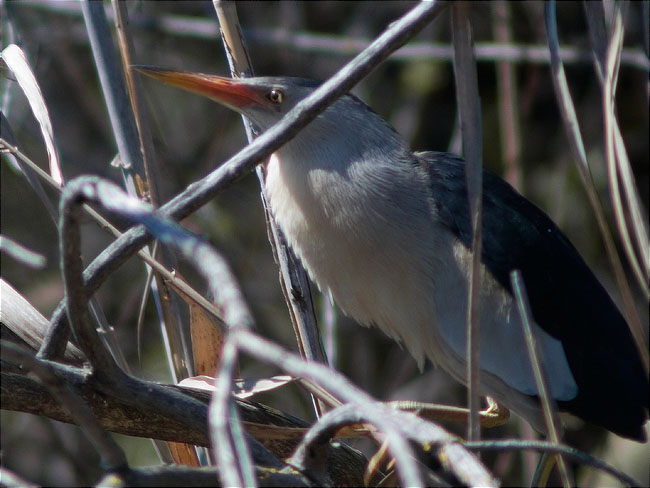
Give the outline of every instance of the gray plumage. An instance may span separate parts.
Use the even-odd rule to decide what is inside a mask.
[[[364,325],[374,325],[404,345],[422,367],[425,357],[444,368],[460,381],[465,382],[465,323],[471,247],[471,230],[462,158],[444,153],[414,153],[388,123],[355,97],[347,95],[340,98],[272,156],[268,164],[265,188],[275,219],[312,278],[323,291],[328,291],[343,311]],[[648,406],[648,381],[626,322],[608,295],[572,245],[546,214],[496,176],[484,171],[481,303],[481,389],[528,419],[538,430],[544,430],[537,390],[509,280],[511,270],[521,270],[532,307],[533,326],[553,397],[563,409],[626,437],[643,440]],[[296,78],[252,78],[235,81],[215,76],[149,69],[146,74],[209,97],[247,116],[264,131],[316,88],[317,82]]]

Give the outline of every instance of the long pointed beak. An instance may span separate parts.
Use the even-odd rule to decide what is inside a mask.
[[[200,73],[171,70],[150,66],[139,66],[132,66],[141,73],[168,84],[209,98],[232,109],[240,112],[251,106],[265,105],[265,99],[255,87],[241,80]]]

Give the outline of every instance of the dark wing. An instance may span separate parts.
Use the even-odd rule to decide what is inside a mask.
[[[569,402],[559,402],[560,408],[626,437],[642,440],[646,437],[642,427],[646,419],[649,400],[648,380],[644,372],[638,352],[626,322],[613,301],[570,242],[544,212],[520,195],[506,182],[489,171],[483,171],[483,227],[482,262],[499,283],[512,294],[509,275],[514,268],[521,271],[530,301],[533,317],[537,324],[562,343],[571,369],[579,389],[578,396]],[[465,163],[461,158],[447,153],[416,153],[417,162],[425,168],[430,179],[434,203],[440,219],[466,247],[471,247],[471,231],[464,171]]]

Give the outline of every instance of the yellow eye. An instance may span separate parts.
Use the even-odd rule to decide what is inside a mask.
[[[266,98],[271,102],[277,104],[281,104],[283,101],[284,96],[282,91],[281,91],[277,89],[272,89],[271,91],[267,93]]]

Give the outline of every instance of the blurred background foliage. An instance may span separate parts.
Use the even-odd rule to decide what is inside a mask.
[[[2,2],[2,47],[15,42],[25,50],[47,102],[66,178],[94,173],[121,182],[120,171],[109,164],[117,152],[80,10],[77,2]],[[410,2],[322,2],[240,2],[237,7],[254,68],[257,75],[289,75],[326,79],[356,54],[355,41],[370,41],[414,4]],[[513,63],[516,87],[517,137],[521,148],[517,164],[519,190],[546,211],[559,224],[617,301],[619,300],[597,228],[569,151],[547,64],[522,61]],[[228,258],[254,311],[261,333],[295,351],[295,341],[268,242],[256,176],[249,175],[182,223],[207,238]],[[219,165],[247,143],[239,116],[197,96],[145,79],[144,84],[154,136],[156,160],[165,201]],[[353,92],[394,125],[416,150],[448,150],[457,128],[453,70],[450,57],[406,56],[397,53],[358,85]],[[132,2],[128,5],[137,63],[225,75],[229,74],[212,2]],[[421,375],[411,357],[379,332],[361,328],[339,313],[336,319],[336,367],[370,393],[382,399],[410,399],[459,405],[465,403],[465,389],[429,364]],[[94,482],[99,474],[96,454],[76,428],[23,414],[2,411],[2,464],[44,485],[80,485]],[[2,164],[1,232],[47,257],[46,269],[30,270],[2,255],[2,275],[48,317],[62,296],[56,228],[23,178],[7,164]],[[601,89],[588,53],[589,39],[582,3],[558,2],[559,37],[562,45],[585,52],[582,60],[565,66],[594,179],[611,221],[603,148]],[[150,304],[142,331],[141,370],[138,366],[136,319],[145,279],[144,265],[132,258],[97,293],[129,361],[144,378],[169,381],[157,318]],[[648,206],[648,71],[624,63],[619,73],[617,113],[645,210]],[[624,441],[590,426],[578,425],[566,435],[569,442],[614,464],[647,483],[648,447]],[[479,59],[478,75],[483,114],[484,166],[501,175],[505,173],[495,60]],[[3,110],[24,153],[45,167],[47,158],[38,127],[21,91],[5,73],[1,81]],[[513,45],[546,45],[542,2],[506,2]],[[482,459],[505,483],[519,484],[528,480],[537,455],[490,454]],[[308,396],[291,387],[258,399],[307,420],[312,418]],[[476,44],[494,42],[497,17],[493,3],[476,2],[471,11]],[[625,48],[642,53],[645,17],[640,3],[629,3],[625,20]],[[448,15],[446,11],[411,42],[416,46],[435,42],[451,48]],[[118,436],[133,466],[158,463],[149,441]],[[84,226],[84,260],[88,264],[112,239],[92,222]],[[484,437],[534,437],[528,426],[516,420],[503,427],[484,432]],[[277,372],[243,358],[242,376],[269,376]],[[195,273],[182,263],[178,271],[201,289]],[[647,304],[639,296],[638,307],[647,328]],[[318,308],[327,312],[324,298],[315,293]],[[463,433],[462,426],[448,426],[452,431]],[[364,449],[360,440],[351,444]]]

